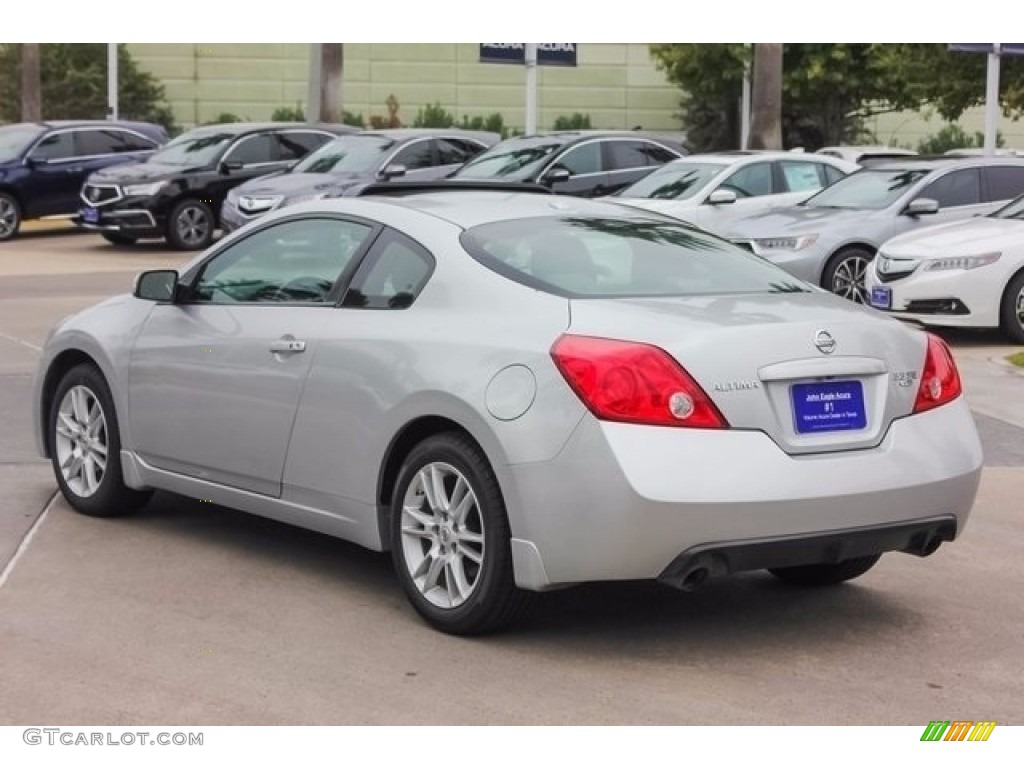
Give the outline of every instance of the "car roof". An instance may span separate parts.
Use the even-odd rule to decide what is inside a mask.
[[[963,168],[978,167],[995,164],[1000,165],[1017,165],[1024,166],[1024,159],[1004,156],[959,157],[951,156],[939,156],[935,157],[923,156],[909,156],[905,159],[894,159],[872,164],[869,170],[910,170],[914,169],[927,170],[932,170],[963,167]]]
[[[337,133],[357,133],[361,129],[351,126],[337,124],[302,122],[240,122],[236,123],[218,123],[199,126],[186,133],[191,136],[200,136],[218,134],[240,135],[251,132],[286,129],[311,129],[322,130]]]
[[[371,203],[383,203],[411,209],[449,222],[465,229],[487,223],[532,217],[580,215],[589,216],[610,216],[620,219],[657,219],[662,217],[649,211],[634,209],[615,203],[576,197],[508,191],[451,191],[447,192],[432,192],[396,197],[351,198],[344,201],[347,210],[352,211],[347,206],[365,201]],[[321,201],[330,206],[333,201]]]
[[[681,146],[682,142],[680,136],[667,132],[633,130],[599,129],[582,129],[580,130],[565,130],[545,131],[517,136],[511,136],[507,141],[522,139],[557,138],[561,139],[566,143],[596,138],[641,138],[667,142]]]
[[[480,140],[491,140],[495,143],[500,140],[500,135],[493,132],[472,130],[452,127],[448,128],[407,128],[385,129],[372,129],[363,131],[356,135],[382,136],[392,138],[400,141],[415,138],[438,136],[448,136],[473,138]]]

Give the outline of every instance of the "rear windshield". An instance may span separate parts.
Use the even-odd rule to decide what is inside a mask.
[[[780,269],[734,245],[685,224],[654,219],[636,219],[572,216],[527,218],[490,223],[466,230],[461,237],[462,244],[473,257],[494,271],[518,283],[553,294],[577,298],[681,296],[809,291],[808,287]]]

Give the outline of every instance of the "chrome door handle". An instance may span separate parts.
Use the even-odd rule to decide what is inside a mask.
[[[273,353],[300,353],[305,351],[306,347],[306,342],[301,340],[297,340],[293,338],[283,338],[271,343],[269,349]]]

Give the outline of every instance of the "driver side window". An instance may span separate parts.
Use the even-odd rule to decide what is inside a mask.
[[[763,196],[773,194],[772,168],[769,162],[760,162],[748,165],[736,171],[721,184],[720,188],[734,191],[739,198]]]
[[[355,222],[332,219],[299,219],[271,226],[239,241],[220,252],[204,266],[194,285],[192,300],[199,303],[227,304],[242,303],[275,304],[285,303],[330,304],[333,289],[373,231],[370,226]]]
[[[553,168],[565,168],[574,176],[599,172],[603,171],[602,152],[601,142],[592,141],[571,149],[554,163]]]

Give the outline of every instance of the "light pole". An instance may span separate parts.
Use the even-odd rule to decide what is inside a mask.
[[[108,71],[107,75],[108,109],[107,119],[112,120],[117,120],[119,115],[118,104],[118,43],[108,43],[107,46]]]

